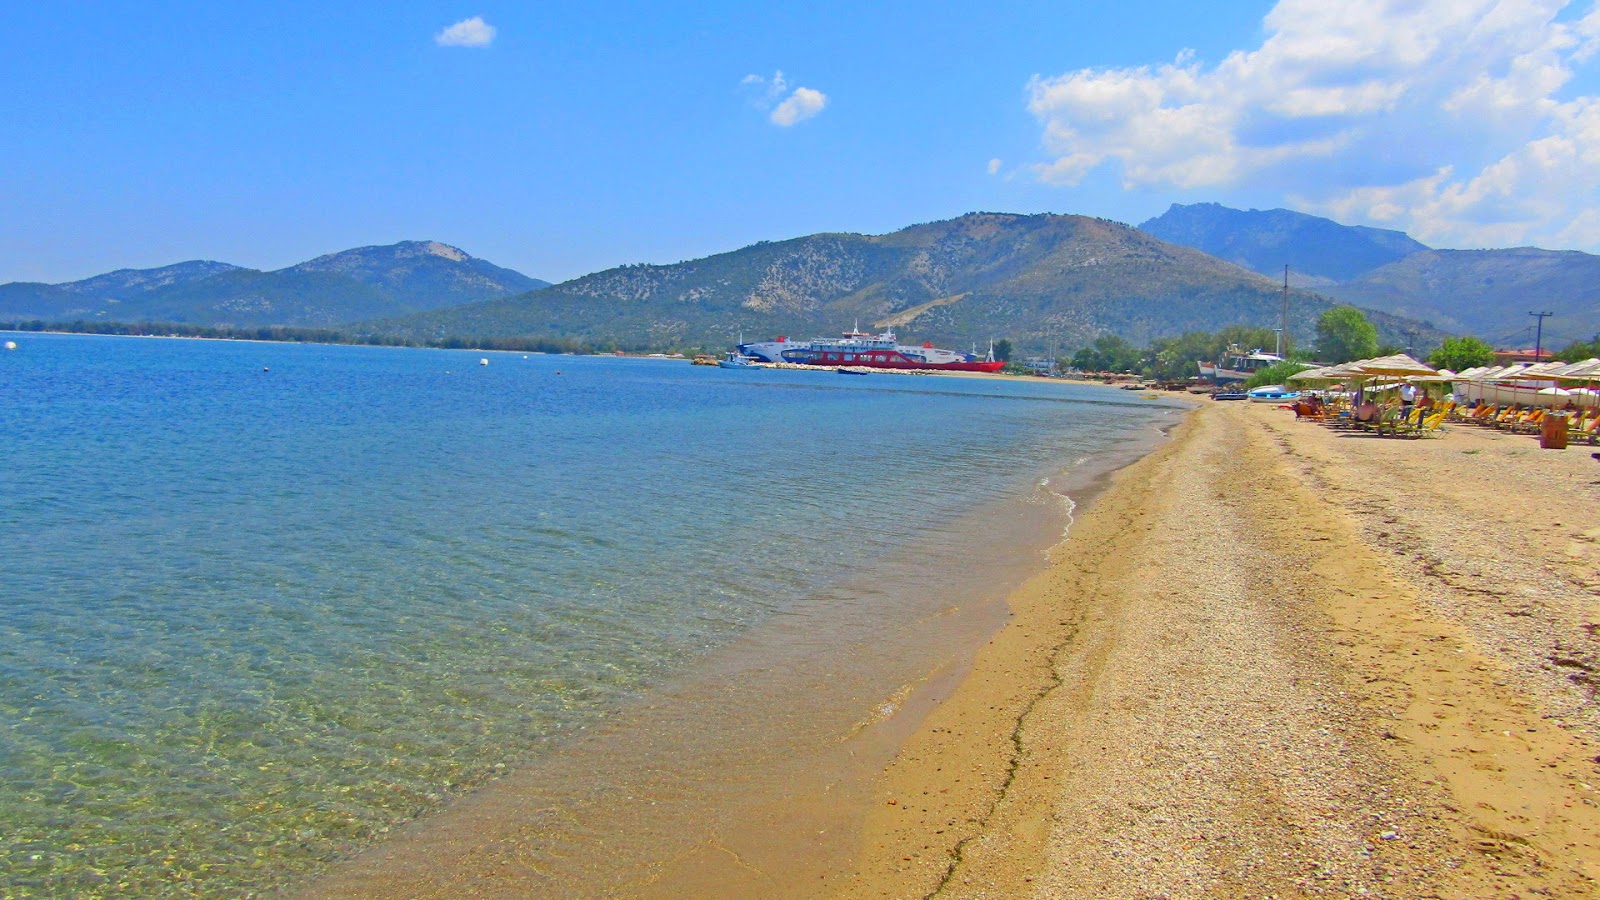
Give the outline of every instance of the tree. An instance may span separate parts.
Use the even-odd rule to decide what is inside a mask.
[[[1346,304],[1328,310],[1322,314],[1316,326],[1318,354],[1325,363],[1340,363],[1372,357],[1378,354],[1378,338],[1376,328],[1358,308]]]
[[[1600,357],[1600,334],[1596,334],[1593,340],[1586,342],[1575,342],[1558,353],[1556,358],[1564,362],[1580,362],[1591,358]]]
[[[1072,358],[1072,365],[1085,371],[1122,372],[1132,371],[1140,367],[1144,355],[1124,339],[1115,335],[1106,335],[1096,339],[1093,346],[1079,349]]]
[[[1013,349],[1012,343],[1007,339],[1002,339],[995,342],[993,349],[995,359],[1000,361],[1007,362],[1011,360]]]
[[[1195,376],[1198,372],[1196,362],[1214,361],[1222,348],[1218,348],[1216,335],[1205,332],[1190,332],[1174,338],[1162,338],[1152,341],[1149,352],[1153,360],[1152,374],[1163,380],[1175,380]]]
[[[1273,329],[1241,325],[1232,325],[1224,328],[1215,335],[1215,349],[1208,359],[1214,359],[1222,355],[1231,346],[1236,346],[1242,351],[1247,353],[1258,349],[1271,350],[1276,347],[1276,333]]]
[[[1443,368],[1458,372],[1471,367],[1489,365],[1494,359],[1492,347],[1477,337],[1464,336],[1444,339],[1439,348],[1429,355],[1427,362],[1436,368]]]
[[[1289,378],[1295,374],[1313,368],[1307,363],[1285,360],[1261,369],[1251,375],[1244,383],[1245,389],[1252,389],[1268,385],[1286,385]]]

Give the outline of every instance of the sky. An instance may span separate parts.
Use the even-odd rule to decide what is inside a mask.
[[[878,233],[974,211],[1081,213],[1136,225],[1179,202],[1296,209],[1346,222],[1403,230],[1433,247],[1535,246],[1600,252],[1600,11],[1595,0],[1214,0],[1089,2],[615,3],[438,2],[226,4],[112,0],[97,3],[9,4],[0,33],[0,281],[62,281],[201,258],[272,270],[341,249],[413,239],[437,241],[552,282],[630,262],[668,263],[821,231]]]

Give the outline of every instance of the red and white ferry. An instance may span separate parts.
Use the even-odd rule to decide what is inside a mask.
[[[817,339],[807,342],[789,341],[785,336],[769,342],[741,343],[738,348],[741,354],[769,361],[821,366],[985,372],[997,372],[1005,363],[993,358],[992,352],[984,359],[976,355],[937,348],[926,342],[922,346],[899,345],[893,330],[874,335],[853,330],[836,339]]]

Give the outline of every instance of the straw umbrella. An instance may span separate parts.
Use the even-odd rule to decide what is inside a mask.
[[[1389,376],[1404,379],[1429,376],[1436,374],[1437,370],[1405,354],[1395,354],[1349,364],[1360,376],[1369,377]]]
[[[1397,354],[1349,364],[1362,374],[1375,376],[1386,375],[1406,378],[1435,375],[1438,371],[1405,354]]]

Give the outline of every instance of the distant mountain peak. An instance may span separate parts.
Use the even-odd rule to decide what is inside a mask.
[[[458,248],[435,241],[428,241],[422,243],[422,249],[428,254],[441,257],[453,261],[460,262],[472,258],[467,254]]]
[[[1309,279],[1312,284],[1346,281],[1415,253],[1430,249],[1402,232],[1363,226],[1347,226],[1329,219],[1285,209],[1259,210],[1237,210],[1217,203],[1172,204],[1164,214],[1140,224],[1139,229],[1165,241],[1189,246],[1267,276],[1280,275],[1287,263],[1297,278]]]

